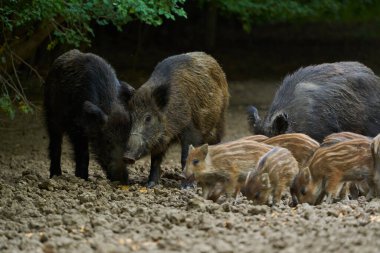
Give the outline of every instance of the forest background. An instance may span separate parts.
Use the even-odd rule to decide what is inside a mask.
[[[19,113],[31,113],[35,108],[32,101],[41,99],[43,83],[50,66],[56,57],[71,48],[78,48],[83,51],[99,54],[113,65],[120,79],[128,82],[137,88],[146,80],[156,64],[161,60],[171,55],[191,51],[204,51],[214,56],[221,64],[227,74],[228,80],[243,80],[255,78],[270,79],[278,79],[302,66],[327,62],[350,60],[361,61],[379,74],[380,70],[380,1],[375,0],[217,0],[40,0],[0,0],[0,115],[13,118]]]

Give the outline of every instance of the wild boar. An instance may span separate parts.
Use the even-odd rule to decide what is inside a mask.
[[[337,62],[305,67],[286,77],[277,91],[267,114],[262,121],[259,116],[258,110],[252,106],[248,109],[248,120],[252,134],[262,134],[271,137],[279,134],[296,132],[306,134],[320,143],[326,135],[336,132],[348,131],[372,137],[380,132],[380,100],[380,79],[366,66],[357,62]]]
[[[276,204],[280,203],[282,196],[286,195],[290,195],[290,188],[296,175],[298,174],[299,170],[297,161],[289,150],[281,147],[274,147],[260,158],[255,169],[249,172],[245,182],[244,193],[245,196],[256,204]],[[272,203],[270,200],[272,197]]]
[[[259,158],[274,147],[254,141],[243,140],[237,140],[216,145],[211,145],[205,144],[196,148],[190,146],[184,173],[186,178],[194,178],[197,183],[202,189],[202,193],[204,198],[216,201],[224,192],[229,197],[237,197],[237,195],[244,186],[245,180],[248,172],[254,169]]]
[[[370,188],[370,192],[368,194],[368,198],[372,197],[374,188],[374,163],[371,148],[371,140],[363,139],[354,139],[337,143],[333,145],[325,147],[320,147],[314,154],[311,160],[309,167],[302,169],[299,175],[300,179],[294,189],[298,199],[302,203],[306,202],[310,204],[319,204],[327,194],[326,202],[330,203],[339,197],[339,194],[344,183],[347,182],[361,183],[363,181],[367,182]]]
[[[148,81],[136,91],[129,104],[132,115],[132,126],[131,135],[128,142],[128,151],[125,158],[131,163],[150,153],[151,157],[151,167],[147,186],[152,187],[159,182],[160,174],[160,165],[169,146],[178,139],[181,144],[181,164],[183,170],[188,152],[189,145],[199,145],[204,143],[215,144],[221,141],[224,132],[225,114],[229,101],[228,85],[223,71],[215,59],[202,52],[192,52],[168,57],[156,66]]]
[[[130,116],[125,106],[135,90],[126,83],[122,84],[118,80],[113,68],[103,59],[95,54],[83,53],[78,50],[71,50],[58,57],[54,62],[47,77],[44,89],[44,108],[46,125],[49,137],[49,154],[51,162],[50,169],[50,177],[61,175],[61,149],[63,134],[67,133],[73,146],[76,164],[75,175],[84,179],[88,178],[89,151],[88,144],[90,144],[97,160],[106,173],[108,179],[125,183],[128,181],[128,172],[123,158],[131,126]]]

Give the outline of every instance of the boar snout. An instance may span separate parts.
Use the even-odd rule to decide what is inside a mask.
[[[126,152],[124,154],[123,158],[125,162],[129,163],[133,163],[147,153],[146,143],[142,135],[138,133],[132,132],[128,141],[127,146]]]

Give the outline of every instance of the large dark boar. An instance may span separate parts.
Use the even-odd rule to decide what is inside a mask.
[[[298,132],[306,134],[320,142],[328,135],[335,132],[348,131],[370,136],[374,136],[380,132],[380,79],[368,68],[359,62],[337,62],[339,63],[324,64],[302,68],[291,75],[287,76],[278,90],[264,120],[260,120],[257,109],[253,106],[248,109],[248,119],[251,131],[256,134],[261,134],[272,136],[284,133]]]
[[[90,143],[95,156],[110,180],[115,181],[128,182],[128,173],[123,158],[131,126],[130,116],[125,107],[134,89],[130,86],[123,82],[119,82],[113,69],[103,58],[90,53],[82,53],[77,50],[71,50],[56,59],[48,75],[45,86],[44,103],[46,122],[49,138],[49,153],[51,161],[50,176],[61,175],[61,149],[63,133],[67,133],[73,146],[76,164],[75,175],[84,179],[88,179],[88,172],[89,156],[88,143]]]
[[[132,129],[128,144],[128,150],[126,158],[132,163],[136,160],[149,153],[151,154],[151,167],[147,186],[152,187],[159,182],[160,174],[160,166],[164,155],[171,143],[179,139],[182,148],[181,155],[181,164],[184,169],[190,144],[197,146],[204,143],[214,144],[220,142],[224,131],[225,114],[229,99],[228,87],[225,75],[218,63],[210,56],[202,52],[193,52],[167,58],[158,64],[147,82],[138,89],[130,101],[130,109],[132,116]]]

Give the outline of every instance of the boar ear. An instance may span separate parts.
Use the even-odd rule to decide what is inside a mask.
[[[309,167],[305,167],[302,172],[302,176],[303,174],[305,184],[308,184],[309,183],[311,179],[311,175]]]
[[[83,113],[85,124],[89,127],[100,127],[104,125],[107,121],[108,117],[99,107],[92,103],[88,101],[85,101],[83,105]]]
[[[273,121],[272,126],[272,128],[274,135],[277,135],[285,133],[288,129],[289,124],[288,123],[288,116],[286,113],[282,113],[278,115],[277,115]]]
[[[132,86],[125,82],[119,80],[120,85],[119,90],[119,98],[122,102],[122,103],[126,105],[131,98],[135,92],[135,90]]]
[[[269,175],[268,173],[264,173],[260,176],[260,180],[263,186],[263,187],[267,188],[267,189],[271,187]]]
[[[153,89],[153,97],[157,105],[160,109],[162,109],[167,105],[169,98],[169,85],[160,85]]]
[[[261,121],[260,117],[259,116],[257,108],[253,106],[249,106],[247,109],[247,118],[249,126],[249,128],[250,132],[254,134],[259,134],[255,132],[258,132],[257,129]]]
[[[205,158],[207,156],[208,152],[208,144],[205,144],[203,145],[199,148],[201,152],[204,156]]]

